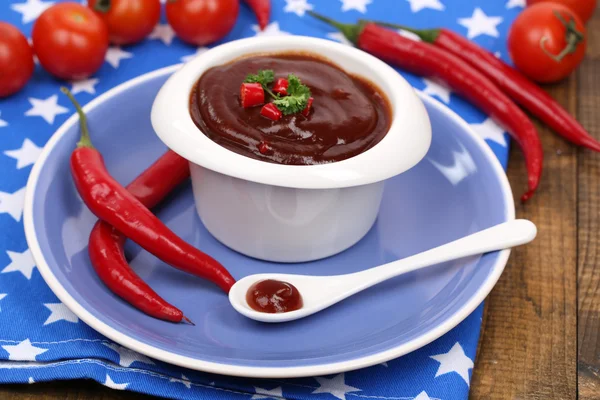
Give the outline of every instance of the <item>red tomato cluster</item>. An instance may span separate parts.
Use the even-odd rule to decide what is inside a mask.
[[[0,21],[0,97],[10,96],[20,90],[32,76],[34,68],[34,52],[43,68],[56,77],[67,80],[83,79],[97,72],[103,63],[109,44],[120,45],[130,45],[140,41],[150,34],[160,19],[161,11],[160,0],[88,0],[87,7],[75,2],[58,3],[44,11],[35,22],[32,33],[32,49],[27,40],[14,26]],[[197,46],[207,45],[221,39],[230,32],[236,21],[239,11],[239,0],[169,0],[166,4],[166,15],[169,23],[177,35],[184,41]],[[268,10],[262,10],[263,18]],[[268,0],[264,0],[263,5],[268,4]]]
[[[512,60],[517,68],[531,79],[543,83],[552,83],[563,79],[572,73],[582,61],[585,55],[587,40],[587,33],[584,25],[591,17],[596,7],[596,0],[527,0],[528,7],[516,18],[508,34],[508,49]]]

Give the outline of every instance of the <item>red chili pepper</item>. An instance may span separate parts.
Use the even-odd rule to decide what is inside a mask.
[[[259,83],[242,83],[240,89],[240,94],[242,106],[243,108],[247,108],[257,106],[263,104],[265,96],[263,86]]]
[[[112,177],[107,171],[101,154],[91,143],[85,115],[78,103],[66,87],[60,89],[69,96],[75,106],[80,117],[81,138],[71,156],[71,171],[77,190],[87,207],[100,219],[105,221],[146,250],[168,264],[191,274],[210,280],[228,293],[235,280],[223,266],[211,257],[190,245],[180,238],[165,225],[138,200]]]
[[[411,29],[400,25],[377,22],[379,24],[394,28],[407,30],[416,34],[424,41],[440,47],[461,58],[489,78],[509,96],[519,104],[548,125],[561,136],[575,144],[587,147],[596,151],[600,151],[600,143],[587,132],[580,123],[546,92],[515,69],[505,63],[483,48],[452,31],[443,28],[439,29],[423,30]]]
[[[543,165],[543,151],[536,128],[520,108],[486,77],[461,59],[428,43],[412,40],[372,23],[342,24],[309,11],[310,14],[336,27],[350,40],[358,44],[358,47],[401,68],[418,75],[436,78],[445,82],[457,93],[471,102],[502,125],[519,144],[525,156],[528,174],[528,191],[520,198],[523,202],[528,200],[538,187]]]
[[[310,97],[307,102],[307,105],[303,111],[301,112],[303,116],[308,117],[309,114],[311,110],[312,105],[314,98],[312,97]]]
[[[283,78],[278,78],[275,82],[272,91],[275,93],[277,93],[282,96],[287,96],[287,89],[289,84],[287,79]]]
[[[269,22],[271,10],[271,0],[246,0],[245,1],[253,11],[256,16],[261,30],[264,30],[267,26]]]
[[[282,112],[272,103],[268,103],[263,106],[261,110],[261,115],[274,121],[277,121],[282,118]]]
[[[143,312],[153,317],[173,322],[180,322],[184,321],[193,324],[180,310],[164,300],[133,271],[126,260],[123,247],[127,238],[113,227],[104,221],[98,221],[94,226],[90,235],[88,250],[92,264],[99,277],[112,292]],[[151,208],[158,204],[163,198],[182,182],[189,177],[189,162],[172,151],[168,151],[127,186],[127,190],[145,206]]]

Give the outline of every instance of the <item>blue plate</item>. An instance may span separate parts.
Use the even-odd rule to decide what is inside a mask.
[[[24,218],[27,240],[40,272],[54,293],[77,315],[90,326],[118,343],[156,359],[186,367],[220,374],[257,377],[293,377],[329,374],[368,366],[400,356],[427,344],[455,326],[480,304],[499,278],[509,255],[507,251],[457,261],[406,275],[379,285],[314,316],[294,322],[276,325],[254,322],[236,313],[229,304],[227,297],[212,284],[169,267],[130,242],[126,247],[133,267],[160,295],[180,308],[197,326],[168,323],[144,315],[111,293],[96,276],[87,255],[87,239],[95,219],[78,197],[69,173],[69,157],[79,136],[78,121],[74,115],[52,137],[34,168],[28,183]],[[488,146],[471,131],[466,123],[437,101],[423,97],[433,125],[433,142],[427,157],[413,169],[387,182],[380,214],[375,225],[364,239],[348,250],[331,258],[304,264],[277,264],[251,259],[230,250],[217,241],[205,230],[196,214],[189,184],[175,193],[156,213],[176,233],[222,262],[236,278],[259,272],[282,272],[312,274],[339,274],[357,271],[402,258],[514,218],[514,203],[504,172]],[[123,185],[130,181],[166,150],[150,128],[150,108],[157,92],[177,65],[136,78],[102,95],[86,107],[94,143],[104,155],[109,170]]]

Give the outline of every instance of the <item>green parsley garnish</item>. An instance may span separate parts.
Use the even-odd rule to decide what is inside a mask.
[[[264,87],[265,87],[274,82],[274,70],[259,70],[257,74],[248,74],[244,82],[247,83],[260,83]]]
[[[259,70],[257,74],[248,74],[244,81],[246,83],[259,83],[268,94],[274,99],[273,103],[283,114],[288,115],[302,112],[306,107],[311,96],[311,92],[307,85],[302,84],[299,78],[293,74],[289,74],[287,78],[288,82],[287,95],[282,97],[278,94],[273,93],[268,86],[274,82],[275,76],[273,70]]]
[[[287,96],[275,99],[273,102],[281,112],[286,115],[302,112],[306,107],[311,96],[311,92],[307,85],[302,84],[299,78],[293,74],[289,74],[287,79],[288,81]]]

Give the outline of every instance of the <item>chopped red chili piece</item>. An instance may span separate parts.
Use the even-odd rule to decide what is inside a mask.
[[[258,148],[260,153],[263,154],[267,154],[269,151],[269,147],[267,143],[265,142],[261,142]]]
[[[265,96],[263,86],[259,83],[242,83],[240,90],[241,102],[243,108],[247,108],[257,106],[263,104]]]
[[[272,91],[281,95],[282,96],[286,96],[288,95],[287,91],[288,87],[288,80],[284,78],[278,78],[275,82]]]
[[[309,114],[311,110],[313,101],[314,100],[313,97],[310,97],[307,102],[307,105],[303,111],[301,112],[303,116],[308,117]]]
[[[267,103],[269,104],[264,105],[261,110],[261,115],[274,121],[280,120],[282,116],[282,112],[272,103]]]

